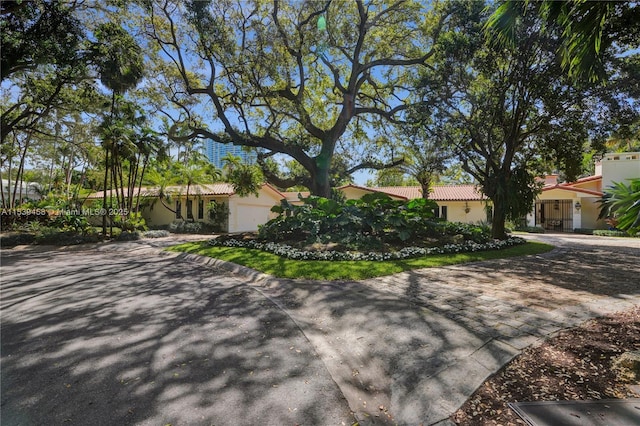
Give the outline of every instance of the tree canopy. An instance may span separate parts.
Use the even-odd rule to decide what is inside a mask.
[[[367,131],[401,120],[403,111],[413,103],[409,77],[427,64],[444,34],[451,28],[451,9],[438,3],[361,1],[289,2],[247,1],[204,1],[151,3],[149,10],[148,32],[157,42],[180,78],[172,80],[172,101],[182,109],[184,120],[189,120],[191,133],[182,137],[204,136],[218,142],[257,147],[263,155],[283,154],[295,159],[302,167],[305,173],[284,179],[265,169],[265,175],[272,182],[282,187],[302,184],[318,195],[328,196],[332,183],[330,178],[337,153],[347,159],[354,158],[340,174],[347,175],[363,168],[380,168],[385,166],[369,142]],[[194,99],[202,105],[208,102],[209,110],[194,108]],[[220,124],[219,129],[212,125],[214,121]],[[192,119],[199,113],[201,120]]]

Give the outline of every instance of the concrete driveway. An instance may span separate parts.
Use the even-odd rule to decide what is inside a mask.
[[[443,424],[483,380],[527,346],[563,328],[570,327],[590,317],[640,304],[639,240],[560,235],[536,236],[559,246],[545,255],[414,271],[361,282],[314,282],[276,279],[253,274],[236,274],[206,265],[202,258],[160,252],[158,248],[173,241],[157,240],[61,249],[34,248],[2,250],[2,367],[1,424],[154,424],[312,425],[369,424]]]

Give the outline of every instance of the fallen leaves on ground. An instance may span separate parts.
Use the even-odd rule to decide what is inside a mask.
[[[626,352],[640,349],[640,306],[633,309],[589,321],[576,328],[563,331],[539,346],[527,349],[496,374],[483,383],[476,391],[452,417],[453,421],[462,426],[491,426],[526,425],[506,404],[509,402],[568,400],[589,400],[639,397],[616,374],[612,367],[615,358]]]

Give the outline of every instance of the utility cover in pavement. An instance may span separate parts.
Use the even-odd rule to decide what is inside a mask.
[[[529,426],[625,426],[640,425],[640,399],[625,399],[623,400],[566,401],[517,402],[508,404]]]

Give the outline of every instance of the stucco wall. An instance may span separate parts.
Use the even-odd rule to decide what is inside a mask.
[[[265,223],[276,215],[269,210],[274,206],[280,204],[280,198],[269,191],[262,189],[257,197],[252,194],[245,197],[231,196],[229,200],[229,208],[230,212],[229,225],[229,232],[250,232],[258,230],[258,226]]]
[[[163,206],[160,200],[156,199],[154,205],[146,207],[142,210],[142,215],[148,225],[153,226],[163,226],[168,225],[177,219],[175,213]],[[212,200],[219,202],[228,203],[228,196],[190,196],[189,198],[193,202],[193,220],[201,222],[209,222],[207,206]],[[183,219],[187,218],[186,196],[172,196],[170,202],[165,201],[167,205],[173,209],[176,209],[176,200],[181,200],[181,214]],[[198,218],[198,206],[199,200],[203,200],[204,205],[203,218]]]
[[[630,153],[608,154],[601,160],[602,168],[602,177],[603,175],[602,187],[605,192],[608,185],[609,186],[614,182],[625,182],[626,179],[633,178],[640,178],[640,152],[632,152]]]
[[[608,225],[602,220],[598,220],[599,210],[598,197],[585,197],[580,200],[581,206],[582,228],[595,229],[607,229]]]
[[[470,201],[466,202],[462,201],[436,201],[440,207],[447,206],[447,220],[450,222],[475,223],[487,220],[486,215],[485,204],[480,201]],[[468,205],[469,211],[468,213],[464,212]]]

